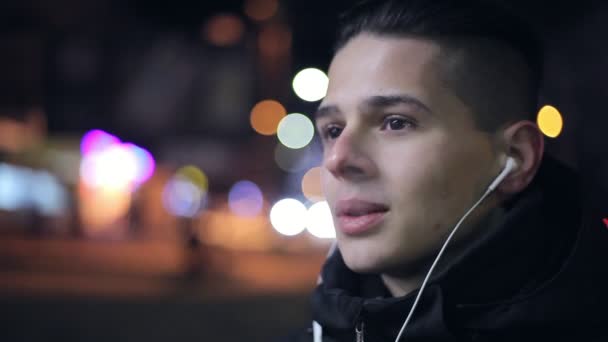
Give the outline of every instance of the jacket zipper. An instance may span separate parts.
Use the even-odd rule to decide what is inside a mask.
[[[355,329],[356,337],[356,342],[364,342],[364,331],[365,325],[363,321],[362,320],[356,325]]]

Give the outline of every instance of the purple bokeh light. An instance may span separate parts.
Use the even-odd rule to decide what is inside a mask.
[[[94,129],[86,133],[83,137],[81,141],[81,152],[83,156],[88,154],[102,150],[116,144],[120,144],[120,139],[104,131],[98,129]]]
[[[233,213],[240,216],[250,217],[259,214],[263,207],[264,202],[262,193],[259,187],[255,183],[245,180],[244,181],[240,181],[234,184],[229,193],[228,199],[229,201],[229,206]]]
[[[87,183],[97,186],[106,185],[110,183],[123,184],[121,183],[129,184],[135,188],[150,179],[154,173],[156,165],[155,161],[151,153],[143,148],[131,143],[122,143],[119,138],[104,131],[95,128],[84,135],[81,142],[81,151],[83,158],[81,169],[81,175]]]

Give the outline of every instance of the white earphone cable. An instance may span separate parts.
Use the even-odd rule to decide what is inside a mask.
[[[491,191],[486,191],[486,193],[476,202],[474,206],[469,209],[466,214],[462,217],[448,237],[442,247],[429,270],[426,276],[416,297],[412,307],[395,341],[395,342],[399,341],[406,327],[410,321],[413,314],[421,296],[433,271],[437,264],[440,258],[444,252],[449,242],[461,224],[468,216],[485,198]]]
[[[407,326],[411,319],[429,279],[439,260],[443,254],[449,243],[462,223],[468,216],[500,183],[517,165],[516,161],[513,158],[509,157],[504,168],[487,189],[483,195],[465,214],[458,222],[444,243],[428,272],[421,286],[410,311],[395,340],[395,342],[399,342]]]

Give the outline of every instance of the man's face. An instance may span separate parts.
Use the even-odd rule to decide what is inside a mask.
[[[317,114],[317,127],[323,140],[324,156],[322,183],[336,226],[338,243],[346,264],[355,271],[381,273],[408,272],[440,247],[450,230],[479,197],[500,169],[498,158],[492,147],[490,136],[476,129],[471,112],[440,79],[435,67],[440,46],[431,41],[407,38],[398,38],[361,34],[350,41],[335,56],[329,70],[330,82],[328,92]],[[468,228],[462,226],[463,233],[465,237]]]

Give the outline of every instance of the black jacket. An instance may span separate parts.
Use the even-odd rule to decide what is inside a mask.
[[[401,341],[608,341],[608,285],[604,263],[608,262],[608,231],[603,225],[600,217],[588,217],[584,213],[578,186],[574,173],[559,163],[546,157],[535,179],[527,189],[504,206],[504,214],[499,223],[488,228],[485,236],[472,244],[431,279],[421,299]],[[394,341],[411,307],[417,291],[400,298],[392,298],[378,275],[363,275],[352,272],[345,265],[338,249],[326,262],[322,271],[323,283],[318,286],[312,297],[313,317],[323,328],[323,342],[356,341],[355,330],[358,325],[364,328],[364,341]],[[313,341],[312,332],[308,331],[290,339],[292,341]]]

